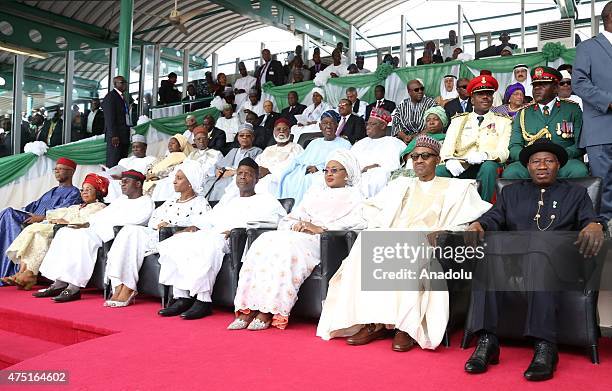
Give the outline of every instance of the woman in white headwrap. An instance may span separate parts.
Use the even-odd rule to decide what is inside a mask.
[[[365,228],[365,222],[361,212],[362,195],[359,189],[361,170],[355,156],[349,150],[338,150],[328,158],[325,170],[325,187],[313,187],[306,194],[302,202],[287,216],[280,221],[277,231],[270,231],[262,234],[253,244],[243,259],[235,301],[236,319],[227,327],[234,330],[239,329],[261,330],[273,326],[283,330],[287,325],[290,312],[297,299],[297,294],[301,285],[320,262],[320,233],[326,230],[349,230]]]
[[[211,209],[203,194],[203,182],[206,175],[198,161],[186,160],[175,169],[173,180],[174,189],[181,196],[167,201],[155,210],[146,227],[133,225],[124,226],[114,239],[113,245],[108,254],[106,270],[106,277],[110,279],[113,291],[113,297],[105,302],[105,306],[116,307],[123,307],[133,303],[136,292],[139,271],[144,259],[148,255],[157,253],[157,245],[159,241],[159,228],[169,226],[190,227],[203,218]]]
[[[456,85],[457,77],[453,75],[449,74],[444,76],[441,81],[440,86],[440,96],[436,97],[436,102],[438,105],[443,106],[449,101],[459,96],[456,89]]]
[[[315,86],[312,91],[312,101],[314,102],[307,107],[300,116],[301,120],[299,120],[297,124],[291,127],[291,133],[294,137],[293,142],[297,143],[301,134],[304,133],[319,132],[320,130],[318,124],[322,114],[327,111],[334,109],[329,103],[325,102],[325,93],[323,89]]]

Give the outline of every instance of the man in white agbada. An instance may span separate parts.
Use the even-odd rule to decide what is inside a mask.
[[[275,225],[286,213],[281,204],[270,194],[256,194],[254,190],[259,168],[253,159],[245,158],[240,162],[235,177],[241,195],[226,201],[221,200],[201,223],[158,244],[161,268],[160,275],[160,283],[172,286],[175,301],[168,307],[157,312],[162,316],[180,316],[184,319],[197,319],[211,314],[211,296],[216,277],[222,263],[224,255],[229,252],[229,234],[232,228],[246,228],[248,222],[268,222]]]
[[[254,159],[259,164],[259,179],[255,189],[257,194],[265,192],[275,196],[278,194],[279,188],[280,176],[292,162],[296,157],[302,154],[304,150],[300,145],[290,141],[289,122],[286,118],[281,117],[275,121],[273,134],[276,144],[268,147]],[[234,181],[227,186],[224,197],[238,196],[239,190]]]
[[[109,172],[104,172],[99,175],[106,177],[110,182],[108,194],[105,198],[105,202],[111,202],[118,198],[122,195],[121,188],[121,172],[129,170],[135,170],[144,174],[145,174],[151,165],[155,162],[156,158],[155,156],[147,156],[147,144],[145,135],[134,134],[131,139],[132,156],[121,159],[116,166],[112,168]]]
[[[386,136],[386,129],[392,118],[389,112],[381,108],[379,109],[373,108],[366,126],[366,133],[368,137],[362,139],[358,141],[352,146],[351,151],[358,159],[362,172],[361,184],[360,186],[361,190],[366,197],[371,197],[377,194],[387,183],[390,177],[390,173],[400,167],[400,155],[406,146],[402,141],[395,137]]]
[[[319,126],[320,131],[323,133],[323,138],[318,138],[311,141],[303,153],[292,161],[292,162],[281,175],[279,186],[279,198],[294,198],[296,207],[301,201],[303,196],[314,182],[322,184],[322,177],[321,172],[330,154],[339,149],[350,149],[351,145],[348,140],[336,136],[336,132],[340,118],[340,114],[334,110],[327,110],[322,116]]]
[[[239,117],[233,110],[232,106],[228,104],[223,105],[222,115],[217,119],[216,123],[216,127],[224,131],[226,136],[226,143],[233,143],[234,139],[238,132],[241,124]]]
[[[122,190],[125,197],[119,198],[108,206],[91,217],[88,224],[78,228],[65,227],[59,230],[55,236],[40,268],[40,274],[55,282],[48,288],[41,290],[32,295],[36,297],[52,297],[55,302],[67,302],[77,300],[81,298],[80,288],[85,287],[92,275],[96,261],[98,250],[103,244],[114,238],[114,226],[146,224],[154,209],[154,204],[150,197],[142,194],[142,187],[145,177],[142,173],[133,170],[122,173]]]
[[[241,61],[238,65],[239,72],[241,77],[235,80],[234,85],[235,100],[235,104],[239,107],[248,99],[248,91],[255,87],[257,79],[254,77],[249,75],[246,68],[245,64]]]
[[[209,204],[203,196],[203,184],[204,172],[202,167],[197,161],[188,159],[179,165],[173,175],[173,184],[177,197],[167,201],[154,211],[147,226],[133,225],[125,225],[117,235],[107,256],[106,277],[110,280],[113,291],[112,297],[105,302],[105,306],[114,307],[124,307],[133,303],[136,294],[139,272],[145,257],[151,254],[157,253],[157,246],[159,242],[159,229],[163,227],[188,227],[195,226],[206,217],[210,210]]]
[[[323,86],[328,83],[329,78],[333,78],[345,76],[349,74],[347,68],[347,64],[342,61],[342,55],[340,50],[337,48],[333,50],[332,55],[333,63],[329,65],[324,69],[317,73],[313,81],[316,86]]]
[[[238,106],[238,113],[241,123],[244,123],[246,120],[246,116],[248,112],[253,112],[259,117],[265,113],[263,106],[263,101],[261,100],[259,90],[256,88],[250,88],[248,95],[248,99],[243,102],[241,106]]]
[[[189,143],[193,145],[194,141],[194,129],[198,126],[196,117],[195,116],[190,114],[186,116],[185,121],[186,130],[184,131],[183,136],[187,139]]]
[[[291,127],[291,134],[293,134],[295,142],[299,142],[299,138],[302,133],[311,133],[320,131],[318,123],[321,118],[322,114],[329,110],[334,109],[330,104],[324,101],[325,97],[325,91],[321,88],[315,87],[312,91],[312,101],[313,103],[306,107],[302,114],[297,117],[299,119],[297,124]]]
[[[361,291],[361,234],[349,254],[331,280],[316,334],[326,340],[336,337],[349,337],[346,342],[351,345],[362,345],[387,336],[390,329],[397,329],[392,346],[394,351],[406,351],[413,347],[415,341],[423,348],[434,349],[439,345],[444,335],[448,319],[448,291]],[[440,143],[426,135],[420,135],[411,156],[417,178],[401,177],[393,181],[375,197],[364,204],[364,213],[368,222],[368,229],[423,231],[461,230],[490,208],[490,204],[481,200],[474,181],[435,177],[435,167],[439,162]]]
[[[301,285],[320,261],[320,234],[326,230],[348,230],[365,228],[366,222],[362,215],[361,205],[363,196],[358,188],[360,175],[360,168],[356,158],[349,150],[338,150],[330,156],[325,169],[325,187],[312,187],[307,193],[302,203],[280,222],[278,230],[264,233],[254,242],[244,258],[234,303],[237,316],[228,329],[240,329],[261,330],[273,326],[282,329],[286,327],[291,310],[297,299],[297,294]]]

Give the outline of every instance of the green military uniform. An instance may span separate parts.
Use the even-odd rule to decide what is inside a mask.
[[[519,161],[519,155],[521,150],[538,139],[544,137],[565,148],[569,158],[568,162],[558,172],[558,178],[572,178],[588,176],[588,170],[583,161],[584,152],[578,146],[582,125],[582,111],[577,103],[566,99],[555,98],[555,102],[547,116],[542,111],[542,105],[534,102],[520,110],[515,116],[511,135],[509,148],[511,164],[506,167],[502,175],[503,178],[514,179],[518,178],[525,179],[530,178],[528,171]],[[547,67],[540,67],[532,70],[532,82],[556,82],[557,71]]]

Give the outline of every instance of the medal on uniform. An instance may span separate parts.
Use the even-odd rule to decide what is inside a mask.
[[[569,122],[571,123],[567,123],[568,133],[568,138],[572,138],[574,136],[573,127],[573,123]]]
[[[562,124],[558,123],[556,125],[556,133],[558,136],[562,136],[561,125]]]
[[[488,130],[492,131],[490,132],[492,133],[496,133],[495,123],[492,123],[487,126]]]

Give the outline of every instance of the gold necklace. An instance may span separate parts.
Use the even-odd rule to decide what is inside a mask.
[[[549,228],[550,228],[554,221],[556,217],[553,213],[550,217],[550,222],[546,227],[542,228],[540,227],[539,220],[541,216],[540,213],[541,207],[544,205],[543,196],[545,189],[541,189],[540,194],[540,199],[538,202],[538,209],[535,216],[533,220],[536,221],[537,227],[540,231],[545,231]],[[556,204],[556,202],[553,203]]]

